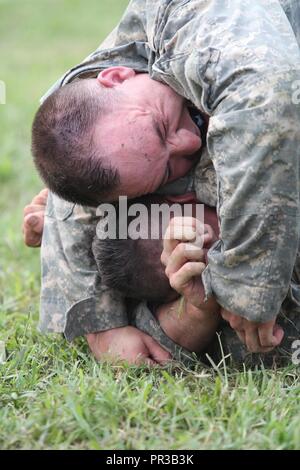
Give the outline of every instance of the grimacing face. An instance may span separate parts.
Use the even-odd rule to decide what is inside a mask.
[[[121,181],[117,191],[110,197],[116,200],[120,194],[135,197],[154,192],[162,185],[175,180],[184,175],[191,169],[197,157],[196,153],[202,146],[200,131],[190,116],[185,99],[177,94],[169,87],[157,81],[152,80],[148,74],[137,74],[131,69],[124,67],[113,67],[100,73],[97,80],[95,90],[100,92],[102,86],[114,87],[122,92],[117,104],[107,116],[101,117],[101,122],[95,124],[94,141],[99,143],[109,157],[107,164],[118,169]]]

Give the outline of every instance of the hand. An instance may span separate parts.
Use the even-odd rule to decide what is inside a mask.
[[[203,308],[204,294],[204,290],[201,278],[201,275],[206,266],[206,261],[205,252],[208,251],[201,247],[209,246],[214,242],[215,238],[214,232],[210,226],[204,225],[194,218],[188,217],[175,217],[170,223],[165,235],[162,255],[161,260],[166,267],[165,271],[170,283],[171,287],[184,296],[189,303],[198,308]]]
[[[134,327],[130,326],[119,328],[117,328],[101,332],[86,335],[89,346],[94,356],[99,360],[107,358],[126,361],[131,364],[147,364],[149,365],[162,364],[171,359],[171,355],[156,342],[153,338]]]
[[[40,247],[42,238],[44,223],[44,217],[45,209],[47,201],[48,194],[48,190],[49,189],[45,188],[37,195],[32,199],[31,203],[24,208],[24,215],[22,229],[25,244],[30,247]]]
[[[281,344],[284,335],[284,331],[280,326],[276,324],[276,319],[270,321],[266,323],[261,323],[251,322],[244,318],[234,314],[222,308],[221,315],[225,321],[226,320],[235,331],[239,338],[247,347],[250,352],[255,353],[265,353],[269,352]]]

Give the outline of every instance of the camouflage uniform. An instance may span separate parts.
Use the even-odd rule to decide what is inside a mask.
[[[77,336],[89,333],[129,325],[124,301],[118,292],[113,292],[102,285],[92,253],[92,241],[95,235],[96,225],[99,219],[94,208],[87,208],[64,201],[51,193],[49,193],[45,215],[45,220],[41,251],[42,267],[42,278],[40,324],[40,330],[44,332],[63,332],[68,340],[72,340]]]
[[[210,250],[209,263],[203,275],[206,295],[213,293],[221,306],[252,321],[265,322],[277,315],[286,297],[295,298],[292,288],[299,292],[297,275],[299,262],[299,134],[300,107],[292,103],[293,83],[300,78],[300,6],[297,0],[146,0],[132,0],[119,25],[100,48],[56,83],[49,93],[77,78],[95,76],[101,69],[115,65],[129,66],[167,84],[210,117],[207,139],[207,155],[201,159],[194,178],[199,199],[212,205],[216,202],[220,222],[221,238]],[[127,324],[128,320],[123,301],[117,293],[105,290],[99,280],[94,262],[89,258],[91,234],[96,221],[94,211],[64,202],[53,196],[49,198],[42,251],[43,274],[41,320],[41,328],[45,331],[63,331],[69,340],[88,331],[97,331]]]
[[[254,367],[262,364],[266,367],[280,367],[290,365],[293,352],[293,342],[300,339],[300,306],[296,306],[286,305],[288,312],[283,307],[277,321],[283,329],[285,333],[283,340],[280,346],[267,354],[251,353],[247,350],[246,346],[241,342],[235,332],[225,321],[221,321],[217,334],[207,350],[197,355],[178,345],[165,334],[146,302],[142,302],[130,312],[130,323],[145,333],[150,335],[172,355],[172,359],[189,367],[199,364],[200,361],[204,367],[213,363],[217,365],[221,362],[240,368],[245,364],[248,367]]]

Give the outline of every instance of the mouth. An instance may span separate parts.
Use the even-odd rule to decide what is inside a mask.
[[[197,200],[196,195],[194,192],[190,192],[185,194],[176,196],[166,196],[166,200],[169,202],[174,203],[188,204],[189,203],[197,203]]]
[[[165,184],[169,182],[172,177],[172,173],[169,163],[167,166],[166,173],[164,181],[163,185],[164,184]]]

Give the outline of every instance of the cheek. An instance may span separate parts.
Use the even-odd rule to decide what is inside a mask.
[[[155,185],[156,183],[160,184],[161,181],[166,171],[167,162],[168,156],[162,153],[161,148],[157,148],[156,151],[154,144],[149,151],[145,148],[143,152],[143,158],[139,159],[137,163],[139,167],[140,174],[145,178],[145,181],[151,182]]]
[[[125,166],[123,166],[121,175],[122,187],[123,192],[130,197],[135,197],[154,192],[160,185],[165,171],[166,165],[163,160],[153,160],[143,159],[138,159],[134,162],[129,163]]]
[[[144,186],[146,190],[146,193],[151,193],[156,191],[161,184],[165,174],[166,174],[166,164],[162,161],[158,161],[151,163],[144,169],[143,182]]]

